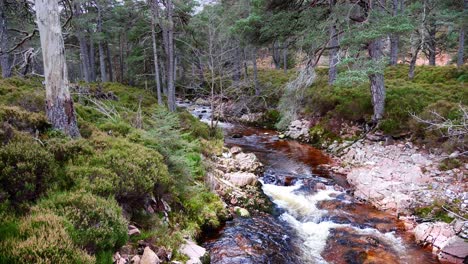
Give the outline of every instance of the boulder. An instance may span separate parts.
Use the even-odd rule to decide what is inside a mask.
[[[113,263],[116,264],[126,264],[127,262],[127,260],[121,256],[119,252],[116,252],[113,257]]]
[[[182,245],[180,249],[180,253],[187,255],[190,259],[184,263],[188,264],[201,264],[202,262],[200,259],[207,253],[206,249],[198,245],[194,242],[190,240],[186,240],[184,244]]]
[[[443,244],[438,255],[439,260],[448,262],[453,263],[458,263],[462,264],[464,260],[468,255],[468,242],[465,240],[457,236],[452,236]]]
[[[308,139],[309,135],[310,122],[306,120],[296,120],[292,122],[291,123],[285,133],[285,135],[293,139],[299,139],[304,140]]]
[[[141,260],[139,255],[135,255],[135,256],[131,258],[130,263],[131,264],[140,264],[140,262]]]
[[[244,208],[239,207],[235,207],[234,210],[235,212],[238,216],[247,218],[250,217],[250,214],[248,210]]]
[[[210,104],[211,103],[207,100],[202,98],[198,98],[195,102],[196,105],[209,106]]]
[[[250,172],[254,173],[259,172],[261,171],[263,166],[262,165],[258,160],[254,153],[240,153],[235,156],[235,161],[238,169],[242,171]]]
[[[142,257],[140,261],[140,264],[157,264],[161,263],[156,253],[148,247],[147,246],[144,250]]]
[[[255,174],[248,172],[234,172],[232,173],[227,173],[225,174],[225,178],[230,182],[235,185],[241,187],[248,185],[255,185],[257,182],[257,177]]]
[[[242,152],[242,149],[240,147],[236,146],[235,146],[230,149],[230,153],[234,155],[238,154]]]
[[[130,236],[135,235],[139,235],[141,234],[140,230],[136,227],[132,225],[128,225],[128,235]]]
[[[450,238],[456,235],[455,232],[450,224],[442,222],[436,222],[432,223],[422,223],[416,226],[414,230],[415,238],[417,243],[425,245],[428,244],[432,245],[433,249],[433,252],[437,253],[436,252],[444,247]]]

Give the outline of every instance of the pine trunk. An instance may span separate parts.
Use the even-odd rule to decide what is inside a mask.
[[[384,114],[385,100],[385,88],[384,77],[383,72],[377,72],[369,74],[371,95],[371,99],[373,107],[373,114],[372,121],[375,123],[377,123],[382,119]],[[371,59],[373,63],[378,64],[383,58],[383,43],[382,39],[375,39],[369,43],[368,48],[368,52]],[[374,2],[372,7],[380,11],[382,10],[379,4]]]
[[[91,77],[91,81],[94,82],[96,81],[96,75],[95,58],[95,51],[94,42],[92,36],[90,37],[89,54],[89,61]]]
[[[60,14],[57,0],[35,0],[35,7],[42,51],[44,64],[44,69],[46,92],[46,110],[47,118],[54,128],[62,131],[72,137],[80,137],[79,130],[77,125],[75,112],[72,99],[69,90],[69,83],[65,56],[65,52],[60,20]]]
[[[410,66],[408,76],[411,81],[414,77],[414,76],[416,65],[417,58],[420,50],[420,46],[418,45],[415,50],[413,54],[410,62]]]
[[[274,41],[272,49],[272,58],[274,63],[275,69],[281,69],[281,58],[280,54],[279,45],[278,41]]]
[[[161,90],[160,78],[159,73],[159,66],[157,50],[157,46],[155,28],[155,22],[154,15],[156,14],[152,14],[151,17],[151,31],[152,35],[153,55],[154,59],[155,77],[157,96],[158,102],[159,105],[163,105]]]
[[[257,49],[255,46],[253,49],[253,56],[252,60],[253,64],[253,75],[254,81],[255,95],[259,95],[260,93],[259,89],[258,76],[257,59]]]
[[[430,24],[428,34],[429,32],[428,49],[429,65],[434,66],[436,65],[436,26],[435,21],[431,21]]]
[[[7,52],[9,48],[8,41],[8,31],[6,18],[5,11],[5,2],[4,0],[0,0],[0,53],[1,51],[0,60],[0,64],[2,72],[2,76],[3,78],[7,78],[11,77],[12,72],[11,71],[11,63],[10,56]]]
[[[399,35],[395,34],[391,34],[390,39],[390,65],[396,65],[398,61],[398,57],[399,39]],[[399,7],[399,0],[393,0],[393,4],[392,9],[393,7],[392,14],[394,17],[398,15]]]
[[[287,73],[288,65],[288,47],[287,43],[284,44],[283,53],[283,67],[284,73]]]
[[[466,26],[462,25],[459,31],[459,43],[457,55],[457,67],[460,68],[464,63],[464,52],[465,34],[465,27]],[[467,9],[468,5],[468,0],[464,0],[464,11]]]
[[[108,43],[106,43],[106,56],[108,68],[109,76],[109,81],[112,82],[114,81],[113,73],[113,69],[110,48]]]
[[[99,61],[100,69],[101,82],[108,82],[106,70],[105,53],[104,50],[103,41],[101,38],[98,42]],[[102,26],[102,22],[101,7],[97,3],[98,19],[97,24],[97,28],[98,32],[102,34],[103,32]]]
[[[168,27],[167,34],[168,54],[167,58],[168,62],[167,71],[168,93],[168,107],[170,111],[174,112],[176,109],[175,93],[174,76],[175,64],[173,36],[174,35],[173,16],[173,5],[172,0],[167,0],[167,13]]]
[[[338,53],[339,49],[336,47],[339,45],[338,40],[338,38],[336,30],[336,23],[334,22],[330,25],[329,30],[329,45],[331,48],[329,54],[329,64],[328,83],[329,85],[333,85],[336,79],[337,75]],[[336,4],[336,0],[330,0],[329,2],[329,6],[330,10],[332,10]]]

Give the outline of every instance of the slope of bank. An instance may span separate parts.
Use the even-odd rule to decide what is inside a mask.
[[[81,137],[77,139],[71,139],[52,129],[46,120],[44,109],[45,91],[39,79],[27,79],[11,78],[0,81],[0,263],[109,263],[129,260],[134,256],[161,261],[189,259],[179,249],[182,244],[191,245],[184,238],[195,239],[204,228],[216,228],[227,214],[222,201],[205,187],[204,180],[205,170],[202,160],[202,154],[209,155],[220,152],[222,147],[222,133],[212,133],[208,127],[186,112],[169,113],[165,109],[158,107],[153,95],[143,90],[112,83],[72,86]]]

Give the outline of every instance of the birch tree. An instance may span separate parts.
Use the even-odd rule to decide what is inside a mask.
[[[60,14],[57,0],[36,0],[36,14],[43,57],[46,92],[46,114],[49,121],[55,129],[59,129],[71,137],[79,137],[80,135],[77,124],[74,106],[69,90],[69,84],[62,31],[60,20]]]

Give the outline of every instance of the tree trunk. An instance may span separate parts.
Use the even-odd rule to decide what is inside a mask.
[[[279,48],[279,44],[277,40],[275,40],[273,44],[272,51],[272,57],[275,67],[275,69],[280,69],[281,67],[281,58]]]
[[[240,47],[237,47],[235,50],[235,69],[233,77],[234,82],[235,81],[240,81],[241,75],[241,70],[242,66],[241,65],[242,61]]]
[[[335,25],[331,25],[329,31],[330,29],[330,46],[332,47],[330,50],[329,66],[328,83],[329,85],[333,85],[336,79],[337,75],[338,54],[338,48],[333,48],[337,46],[338,46],[338,38],[336,35],[336,29]]]
[[[8,53],[7,52],[9,48],[8,41],[9,41],[8,36],[8,31],[6,18],[5,11],[5,2],[4,0],[0,0],[0,53],[1,51],[0,60],[0,64],[2,72],[2,76],[3,78],[7,78],[11,77],[12,72],[11,71],[11,65],[10,54]]]
[[[154,18],[155,14],[151,14],[151,28],[152,38],[153,52],[154,62],[155,74],[154,79],[155,77],[157,95],[158,103],[159,105],[163,105],[161,90],[160,78],[159,73],[159,66],[157,50],[157,46],[155,28],[155,20]]]
[[[436,65],[436,25],[435,20],[434,20],[430,22],[428,33],[429,34],[428,39],[429,37],[428,44],[428,49],[429,65],[434,66]]]
[[[417,57],[422,46],[418,45],[415,50],[413,54],[410,62],[410,66],[408,76],[411,81],[414,77],[415,69],[416,65]]]
[[[258,75],[257,60],[257,49],[255,46],[253,49],[252,63],[253,61],[253,75],[254,81],[255,95],[260,95],[258,79]]]
[[[46,92],[46,110],[47,118],[54,128],[62,131],[72,137],[79,137],[80,135],[76,120],[76,117],[72,98],[69,92],[69,83],[65,56],[65,52],[60,20],[60,14],[57,0],[35,0],[35,7],[42,51],[44,64],[44,69]]]
[[[283,67],[284,73],[287,73],[288,65],[288,46],[286,42],[284,43],[283,54]]]
[[[124,35],[123,31],[120,35],[120,47],[119,52],[120,52],[119,56],[119,60],[120,78],[120,82],[123,83],[124,83],[124,52],[123,33]]]
[[[173,35],[174,35],[173,16],[173,4],[172,0],[167,0],[166,2],[168,27],[167,34],[168,52],[167,56],[168,66],[167,70],[168,92],[168,107],[170,111],[174,112],[176,109],[175,93],[174,76],[175,65]]]
[[[103,40],[99,38],[98,45],[99,58],[100,70],[101,82],[108,82],[106,70],[105,55],[104,51]],[[102,34],[103,32],[102,25],[102,21],[101,8],[97,1],[96,3],[98,14],[97,27],[97,31]]]
[[[385,90],[384,77],[383,72],[378,71],[373,73],[369,74],[370,85],[371,95],[371,99],[373,107],[373,114],[372,121],[377,124],[383,117],[385,104]],[[371,59],[373,63],[378,64],[382,60],[383,56],[383,43],[382,39],[375,39],[369,43],[368,48],[368,52]],[[378,11],[382,12],[379,3],[373,3],[373,8]]]
[[[92,79],[90,65],[90,61],[88,47],[87,43],[86,38],[83,33],[84,30],[80,27],[78,27],[77,30],[77,37],[79,42],[80,50],[80,59],[81,59],[84,76],[87,83],[91,82]],[[78,18],[81,16],[81,7],[79,3],[75,3],[74,7],[75,9],[75,17]]]
[[[462,25],[459,32],[459,43],[457,55],[457,67],[460,68],[464,63],[464,51],[465,33],[465,29],[464,25]],[[468,5],[468,0],[464,0],[464,11],[467,9]]]
[[[108,66],[109,76],[109,81],[112,82],[114,81],[113,74],[112,59],[109,45],[110,44],[106,43],[106,57]]]
[[[390,65],[396,65],[398,61],[398,53],[399,39],[399,35],[395,34],[391,34],[390,39]],[[392,13],[392,14],[394,17],[398,15],[399,7],[399,0],[393,0]]]
[[[95,51],[94,42],[92,36],[90,36],[89,55],[89,56],[90,62],[89,60],[91,80],[93,82],[97,81],[96,80],[96,75],[95,58]]]

